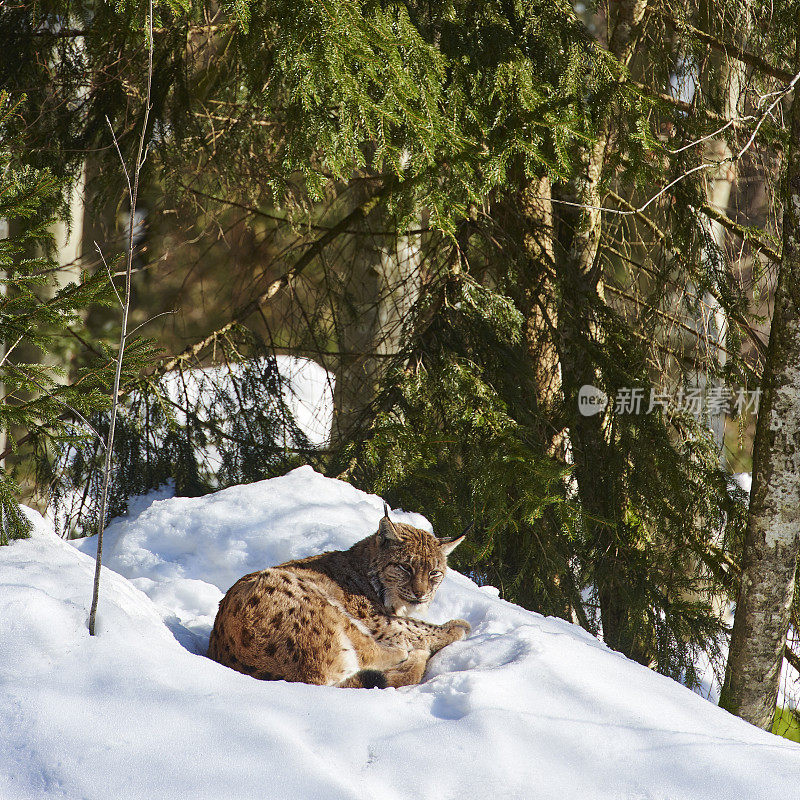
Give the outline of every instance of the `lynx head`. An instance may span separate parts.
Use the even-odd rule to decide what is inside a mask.
[[[423,530],[405,524],[392,522],[388,515],[388,508],[385,504],[384,514],[376,534],[371,569],[373,584],[382,596],[383,603],[392,614],[403,616],[415,615],[425,612],[443,579],[447,567],[446,558],[465,538],[466,532],[456,539],[439,539]]]

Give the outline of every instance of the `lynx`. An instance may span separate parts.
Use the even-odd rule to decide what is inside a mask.
[[[386,506],[377,532],[344,551],[331,551],[246,575],[236,582],[222,599],[210,639],[209,657],[242,673],[264,680],[283,680],[342,687],[396,687],[420,683],[430,656],[445,646],[470,634],[470,624],[459,618],[438,626],[409,616],[426,611],[445,575],[447,557],[466,536],[453,540],[440,539],[409,525],[391,522]]]

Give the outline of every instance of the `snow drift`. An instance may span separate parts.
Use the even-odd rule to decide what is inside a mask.
[[[346,546],[375,530],[382,511],[382,500],[302,467],[282,477],[196,499],[172,498],[143,503],[107,530],[97,638],[88,637],[86,622],[91,590],[94,539],[64,543],[38,515],[34,537],[0,550],[0,799],[178,798],[308,800],[430,798],[581,798],[724,799],[799,796],[800,747],[747,725],[679,685],[616,654],[573,625],[522,610],[451,570],[428,615],[433,622],[461,616],[472,622],[473,634],[433,657],[424,684],[397,690],[351,690],[254,680],[203,657],[218,599],[240,575],[291,558]],[[393,518],[431,529],[421,516],[396,512]]]

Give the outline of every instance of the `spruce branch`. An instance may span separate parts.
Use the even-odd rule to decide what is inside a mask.
[[[778,263],[780,259],[780,254],[750,229],[740,225],[723,213],[707,204],[700,205],[700,211],[711,219],[719,223],[720,225],[749,243],[753,250],[761,253],[769,258],[773,262]]]
[[[179,354],[165,361],[154,371],[153,375],[162,375],[170,371],[180,364],[194,357],[210,344],[236,327],[284,288],[288,286],[327,246],[339,236],[347,232],[350,226],[356,224],[365,218],[373,206],[395,186],[395,180],[389,177],[377,192],[369,197],[308,246],[305,252],[291,268],[269,284],[264,292],[235,311],[228,322],[202,339],[187,347]]]
[[[697,28],[688,23],[678,19],[663,11],[654,12],[667,23],[679,31],[716,50],[723,52],[728,56],[735,59],[779,80],[788,81],[792,79],[792,74],[786,70],[772,64],[758,56]]]
[[[703,161],[683,172],[653,194],[639,206],[621,210],[595,204],[561,199],[550,196],[530,196],[531,200],[543,200],[553,203],[586,211],[597,212],[621,216],[635,216],[644,211],[672,188],[698,172],[713,168],[717,169],[724,164],[734,164],[741,160],[753,145],[763,124],[781,100],[792,91],[800,80],[800,72],[793,75],[786,73],[787,84],[775,93],[775,98],[759,117],[750,116],[726,121],[722,128],[675,151],[666,150],[667,153],[676,154],[717,135],[735,122],[756,121],[755,126],[745,145],[736,153],[726,158]]]
[[[50,397],[70,412],[82,422],[97,438],[101,445],[105,448],[106,446],[101,435],[91,423],[86,418],[81,412],[60,398],[57,394],[48,392],[47,388],[43,384],[27,371],[23,369],[21,365],[10,362],[7,366],[12,370],[17,372],[40,389],[45,395]]]
[[[629,78],[626,83],[636,89],[643,98],[666,104],[673,107],[682,113],[693,116],[700,116],[715,123],[722,123],[736,127],[742,125],[742,119],[726,119],[723,115],[680,99],[667,93],[656,90],[636,80]]]
[[[669,236],[652,219],[637,209],[624,198],[612,190],[608,190],[606,194],[625,209],[630,211],[652,231],[662,243],[667,243]],[[739,325],[757,349],[762,357],[766,355],[766,345],[755,330],[743,316],[728,308],[726,313]],[[723,218],[729,222],[731,226],[737,225],[732,220],[709,208],[713,214],[719,215],[719,219],[706,211],[706,207],[702,205],[701,210],[724,225]],[[670,252],[678,258],[683,258],[682,252],[675,245],[670,245]],[[770,248],[769,252],[760,240],[755,240],[759,250],[768,254],[775,253]],[[720,301],[719,297],[715,292],[709,291],[716,300]]]
[[[676,316],[668,313],[652,303],[642,298],[638,298],[623,290],[606,283],[604,286],[604,291],[608,291],[629,302],[635,305],[643,305],[652,311],[660,318],[671,325],[680,329],[699,340],[702,338],[702,332],[688,325]],[[721,345],[714,345],[719,351],[728,355],[733,355],[730,351]]]

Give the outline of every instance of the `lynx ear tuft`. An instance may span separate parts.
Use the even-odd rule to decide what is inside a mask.
[[[398,542],[402,540],[396,528],[388,516],[388,506],[384,501],[384,517],[380,520],[378,533],[382,541],[393,541]]]
[[[463,541],[474,526],[474,521],[465,528],[460,536],[454,539],[444,538],[438,540],[441,550],[446,557]]]
[[[449,556],[452,551],[465,540],[467,534],[463,534],[455,540],[445,539],[440,539],[438,540],[440,548],[445,557]]]

